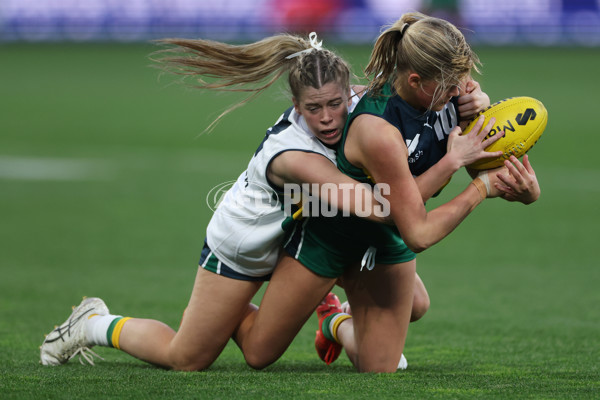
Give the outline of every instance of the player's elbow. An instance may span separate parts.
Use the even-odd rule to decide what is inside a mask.
[[[402,221],[397,218],[393,218],[402,239],[408,248],[415,253],[420,253],[435,244],[435,234],[429,227],[429,225],[424,222],[420,221],[410,224],[401,224]]]
[[[405,243],[409,249],[415,253],[419,253],[429,248],[433,243],[427,241],[417,235],[411,235],[411,237],[404,238]]]
[[[427,246],[419,245],[408,245],[409,249],[415,253],[419,253],[427,249]]]
[[[406,243],[406,246],[414,252],[419,253],[423,251],[428,249],[431,245],[429,242],[418,237],[412,237],[408,238],[404,238],[404,243]]]

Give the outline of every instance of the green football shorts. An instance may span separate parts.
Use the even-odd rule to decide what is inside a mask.
[[[311,217],[297,221],[293,229],[288,232],[284,241],[284,248],[289,254],[315,273],[322,276],[334,278],[342,275],[345,269],[360,263],[370,247],[376,248],[375,264],[394,264],[407,262],[416,258],[416,254],[409,249],[402,239],[396,227],[372,222],[362,218],[354,217],[344,217],[340,215],[334,217]]]

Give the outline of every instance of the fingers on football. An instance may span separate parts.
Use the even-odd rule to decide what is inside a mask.
[[[497,141],[504,137],[504,131],[501,131],[490,137],[483,140],[482,143],[482,148],[486,148],[490,146]],[[503,150],[499,150],[495,152],[489,152],[489,156],[499,157],[503,154]]]
[[[528,173],[535,176],[535,172],[530,162],[529,161],[529,157],[526,153],[523,158],[523,164]]]
[[[495,118],[492,117],[488,123],[484,128],[483,125],[485,121],[485,116],[482,115],[477,118],[476,122],[473,126],[469,131],[464,134],[466,135],[470,135],[474,132],[474,136],[478,136],[483,133],[484,133],[484,138],[487,134],[492,128],[493,122],[495,122]]]
[[[491,117],[488,121],[486,125],[481,130],[477,130],[478,134],[479,135],[483,133],[484,137],[493,129],[493,125],[494,125],[496,121],[496,117]],[[484,115],[479,117],[476,127],[481,122],[482,126],[485,119]],[[475,130],[475,129],[476,128],[472,129]]]

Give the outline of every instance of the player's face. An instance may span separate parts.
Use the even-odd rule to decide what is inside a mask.
[[[343,130],[348,114],[348,108],[351,103],[349,92],[349,88],[344,88],[339,84],[335,82],[331,82],[324,85],[319,89],[311,87],[305,87],[299,97],[293,99],[296,111],[304,117],[309,128],[314,135],[322,142],[327,145],[335,145],[341,138]]]
[[[453,85],[446,89],[438,95],[438,88],[440,85],[434,81],[426,81],[421,83],[417,91],[417,95],[419,103],[423,108],[430,108],[434,111],[439,111],[450,101],[452,97],[458,96],[460,93],[460,89],[458,85]]]

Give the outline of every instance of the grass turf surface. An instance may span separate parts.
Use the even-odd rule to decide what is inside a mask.
[[[113,312],[130,316],[156,318],[176,327],[188,299],[210,211],[204,199],[213,186],[238,177],[267,129],[290,103],[285,92],[277,88],[224,119],[211,134],[199,136],[204,127],[239,96],[197,92],[158,78],[146,57],[154,48],[148,45],[88,45],[5,45],[1,47],[0,148],[0,269],[0,397],[5,398],[186,398],[549,398],[597,398],[599,393],[600,273],[595,255],[600,197],[600,169],[597,164],[598,136],[595,109],[598,105],[600,57],[597,49],[537,48],[478,48],[485,69],[480,81],[492,100],[526,94],[544,101],[550,116],[547,130],[530,155],[542,186],[542,198],[530,207],[496,200],[484,202],[451,236],[418,257],[418,270],[430,292],[432,306],[425,318],[411,326],[405,350],[410,369],[394,374],[356,374],[344,355],[329,368],[317,359],[312,343],[316,321],[310,320],[281,360],[260,373],[247,368],[239,351],[232,343],[208,371],[197,373],[164,372],[111,349],[95,348],[105,359],[92,368],[73,361],[59,368],[40,367],[38,345],[54,324],[62,322],[83,295],[103,297]],[[338,49],[358,71],[365,63],[370,49],[342,47]],[[460,191],[469,182],[460,172],[430,208]]]

